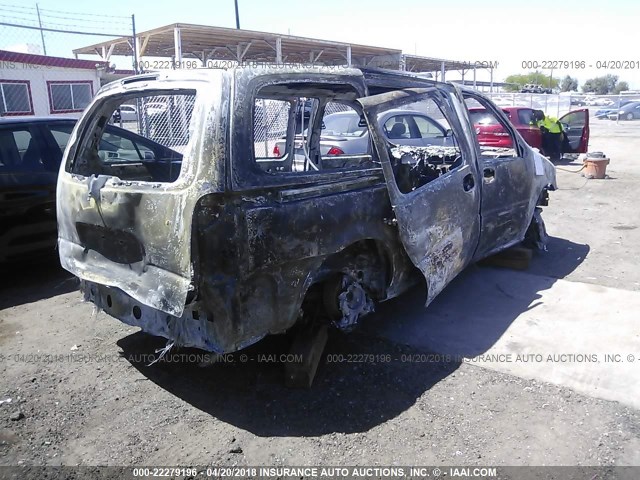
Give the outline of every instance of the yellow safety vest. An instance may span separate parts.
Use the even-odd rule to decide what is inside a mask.
[[[540,127],[544,127],[551,133],[562,133],[562,128],[559,122],[555,117],[546,117],[542,120],[538,121],[537,126]]]

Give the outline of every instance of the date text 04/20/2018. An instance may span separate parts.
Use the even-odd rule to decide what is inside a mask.
[[[608,70],[617,70],[640,69],[640,60],[599,60],[595,61],[577,60],[522,60],[521,65],[522,69],[583,69],[592,68]]]

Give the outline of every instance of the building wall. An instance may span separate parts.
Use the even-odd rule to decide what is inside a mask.
[[[50,93],[50,85],[59,82],[89,82],[92,96],[96,94],[100,86],[98,74],[96,70],[56,67],[5,61],[0,61],[0,83],[4,80],[24,80],[29,81],[33,110],[33,115],[38,116],[58,115],[76,118],[80,117],[81,111],[52,112],[52,105]]]

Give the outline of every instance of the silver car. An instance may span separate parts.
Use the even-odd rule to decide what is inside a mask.
[[[128,122],[134,122],[138,120],[138,112],[136,106],[132,105],[124,104],[114,111],[113,116],[112,114],[113,123]]]
[[[453,138],[445,118],[437,120],[414,110],[401,110],[397,109],[385,112],[379,120],[389,141],[394,144],[404,146],[454,146]],[[326,115],[323,120],[320,142],[320,150],[323,157],[343,155],[356,155],[370,153],[370,136],[366,124],[357,112],[351,110]],[[303,162],[305,157],[303,136],[297,136],[295,142],[295,163]],[[276,143],[274,151],[279,153],[286,151],[286,140],[282,139]]]

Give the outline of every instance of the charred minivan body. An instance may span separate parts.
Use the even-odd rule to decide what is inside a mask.
[[[526,239],[542,239],[544,230],[537,205],[546,205],[547,191],[555,187],[555,169],[549,161],[527,146],[499,109],[477,92],[400,73],[377,70],[278,67],[160,73],[134,76],[108,85],[99,92],[74,129],[59,173],[57,195],[60,258],[63,267],[81,279],[85,297],[115,318],[181,344],[219,353],[237,351],[271,333],[286,332],[301,318],[315,315],[320,304],[323,318],[344,329],[351,328],[379,302],[398,296],[424,275],[427,287],[427,305],[466,265]],[[513,149],[492,149],[479,146],[466,108],[479,104],[494,114],[513,138]],[[105,132],[114,111],[122,104],[135,105],[139,116],[126,138]],[[351,148],[339,148],[366,132],[370,140]],[[330,133],[322,119],[333,114]],[[340,118],[360,121],[340,127]],[[330,136],[332,148],[322,148]],[[336,116],[345,111],[359,114]]]

